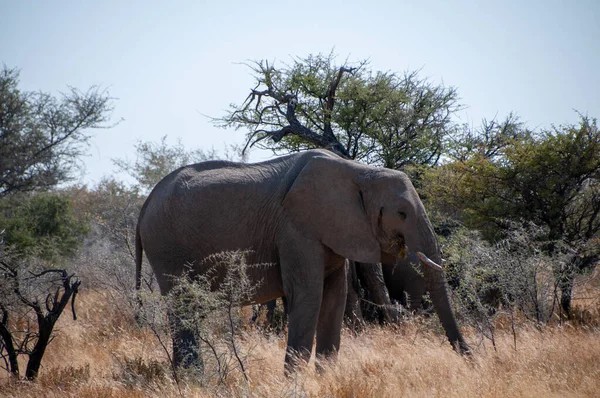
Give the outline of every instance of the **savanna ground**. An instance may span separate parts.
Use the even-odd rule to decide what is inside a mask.
[[[397,326],[380,327],[372,326],[357,336],[345,328],[338,362],[329,366],[323,375],[316,374],[312,360],[307,369],[290,378],[283,375],[283,359],[285,351],[285,336],[265,333],[249,325],[244,326],[239,342],[250,354],[246,362],[247,382],[240,371],[231,371],[222,384],[212,381],[201,386],[192,379],[181,380],[178,386],[172,377],[165,352],[152,332],[138,327],[127,306],[120,305],[108,291],[83,290],[77,300],[77,321],[67,313],[59,320],[56,337],[50,344],[37,382],[12,381],[4,374],[0,386],[0,395],[8,397],[104,397],[247,396],[270,397],[310,396],[321,397],[429,397],[433,396],[468,397],[543,397],[598,396],[600,389],[600,307],[597,299],[584,300],[600,286],[600,276],[596,276],[578,287],[575,296],[579,311],[578,320],[538,328],[517,316],[514,335],[509,316],[496,318],[495,346],[472,329],[465,332],[475,351],[471,361],[461,357],[452,351],[435,320],[416,317]]]

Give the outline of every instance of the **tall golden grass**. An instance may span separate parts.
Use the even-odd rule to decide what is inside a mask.
[[[177,385],[171,376],[164,351],[151,332],[137,327],[129,312],[113,300],[112,295],[83,291],[77,304],[79,320],[75,321],[65,316],[60,320],[55,340],[49,346],[39,378],[35,383],[13,381],[5,374],[0,382],[0,395],[8,397],[174,397],[183,396],[198,397],[221,396],[292,397],[298,396],[327,397],[593,397],[600,396],[600,329],[571,323],[540,328],[519,321],[515,336],[506,321],[498,324],[495,350],[489,340],[482,339],[473,331],[467,330],[467,336],[474,349],[473,359],[468,360],[454,353],[432,320],[418,318],[395,327],[371,327],[357,337],[345,329],[342,339],[342,345],[337,363],[326,364],[326,373],[316,374],[313,363],[290,379],[283,375],[283,361],[285,350],[285,336],[268,335],[250,328],[244,331],[240,343],[253,349],[247,364],[248,383],[240,372],[232,372],[222,385],[212,381],[203,386],[188,378]],[[587,305],[591,315],[598,317],[598,302]]]

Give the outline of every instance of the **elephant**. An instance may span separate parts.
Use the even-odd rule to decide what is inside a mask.
[[[410,251],[405,259],[400,259],[394,264],[382,264],[382,269],[386,286],[391,300],[394,300],[399,303],[404,307],[412,311],[429,308],[429,303],[423,299],[426,292],[426,282],[417,255]]]
[[[136,229],[135,247],[136,267],[136,288],[140,287],[142,256],[144,251],[157,279],[161,294],[167,294],[173,287],[174,279],[191,267],[194,273],[203,274],[210,268],[210,254],[241,249],[249,251],[248,263],[272,264],[267,267],[250,267],[248,275],[257,284],[249,304],[266,302],[283,296],[287,298],[288,332],[284,371],[288,374],[309,361],[315,337],[317,359],[335,359],[339,350],[347,290],[346,258],[363,263],[393,263],[407,252],[407,248],[418,254],[433,305],[449,340],[455,350],[462,353],[470,353],[451,309],[444,275],[439,264],[441,260],[440,248],[424,207],[409,178],[403,172],[370,166],[340,157],[326,150],[318,149],[300,152],[253,164],[218,161],[209,161],[181,167],[165,177],[154,187],[142,207]],[[176,366],[188,366],[195,358],[189,351],[197,345],[192,332],[174,323],[173,342],[173,358]]]
[[[345,312],[348,326],[357,331],[361,329],[365,320],[371,321],[376,320],[380,322],[391,323],[396,323],[399,318],[399,314],[396,308],[392,304],[384,278],[382,267],[381,263],[371,264],[363,263],[347,260],[348,284],[348,294]],[[360,291],[362,287],[367,300],[361,306],[361,296]]]
[[[424,298],[425,294],[427,293],[426,284],[419,261],[415,253],[408,253],[407,259],[400,259],[394,264],[382,264],[382,268],[386,287],[389,294],[390,299],[397,302],[410,311],[416,311],[425,310],[426,315],[429,311],[431,306],[429,301]],[[498,286],[494,275],[484,275],[481,276],[483,284],[475,290],[477,300],[486,307],[489,315],[493,315],[502,305],[506,305],[502,292]],[[449,280],[448,283],[452,288],[458,287],[460,280]]]

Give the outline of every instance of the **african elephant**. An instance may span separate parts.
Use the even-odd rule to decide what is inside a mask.
[[[360,330],[365,320],[392,323],[398,322],[399,314],[396,308],[392,304],[386,285],[382,268],[382,264],[378,263],[374,264],[356,262],[351,260],[347,260],[348,284],[348,294],[345,313],[348,324],[352,329]],[[362,294],[358,291],[362,291],[366,300],[362,301]]]
[[[426,282],[423,276],[420,263],[415,253],[409,252],[405,259],[400,259],[394,264],[382,264],[382,267],[385,283],[391,299],[396,301],[406,308],[413,311],[428,308],[428,304],[423,298],[426,292]]]
[[[437,240],[422,203],[409,178],[403,172],[370,166],[341,158],[325,150],[310,150],[255,164],[212,161],[182,167],[168,175],[156,185],[142,207],[136,230],[136,284],[139,288],[143,250],[154,271],[162,294],[167,294],[172,287],[173,276],[179,276],[190,263],[196,273],[204,273],[210,265],[205,259],[213,253],[242,249],[251,250],[249,263],[271,263],[271,267],[252,267],[248,275],[258,283],[252,302],[261,303],[286,295],[288,303],[289,321],[285,368],[287,372],[310,359],[315,333],[317,358],[335,358],[339,347],[347,288],[345,258],[365,263],[391,263],[409,247],[420,256],[428,289],[435,309],[453,347],[460,352],[469,351],[451,310],[444,277],[439,265],[441,258]],[[173,334],[175,364],[184,365],[195,342],[191,331],[179,328]]]

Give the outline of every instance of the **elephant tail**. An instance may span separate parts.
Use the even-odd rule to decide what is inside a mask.
[[[141,282],[142,258],[143,250],[140,233],[139,221],[136,227],[135,244],[135,261],[136,265],[135,282],[135,288],[139,291],[141,287]]]

